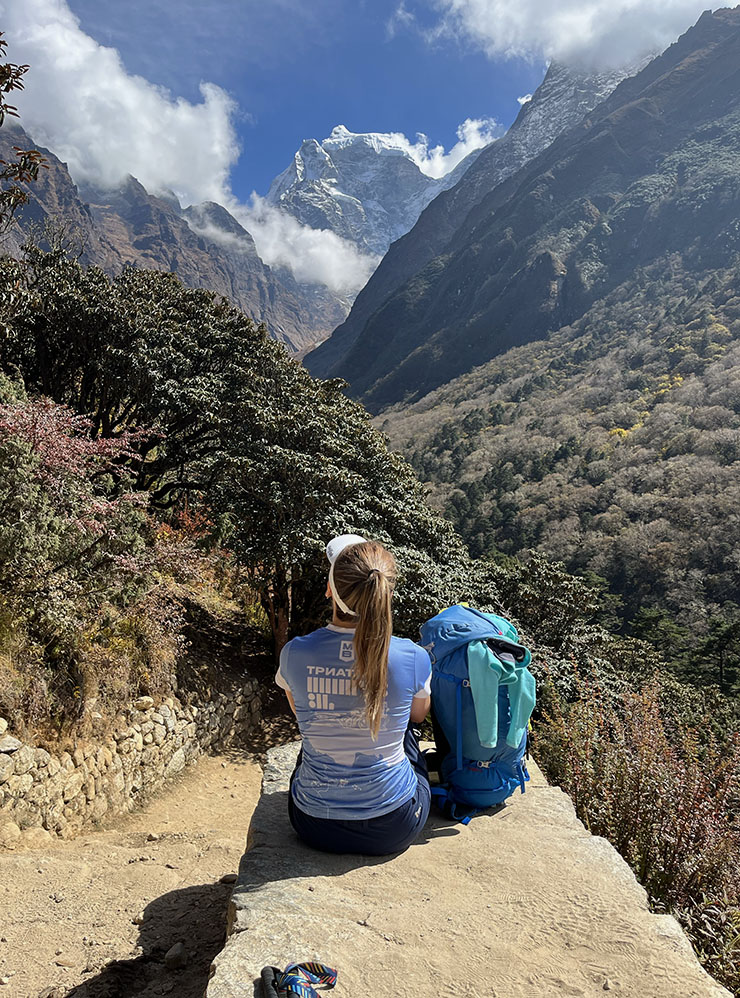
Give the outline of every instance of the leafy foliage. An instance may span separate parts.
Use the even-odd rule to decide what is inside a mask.
[[[174,275],[128,268],[112,281],[96,268],[84,269],[59,247],[46,252],[29,245],[26,261],[3,260],[0,270],[0,316],[6,332],[0,344],[0,363],[5,370],[20,372],[30,392],[50,397],[88,418],[91,437],[126,441],[127,455],[120,454],[133,488],[148,493],[152,504],[164,511],[187,504],[207,510],[214,541],[229,546],[259,593],[279,648],[294,628],[303,627],[322,616],[323,545],[332,534],[356,529],[388,543],[398,554],[403,580],[397,599],[400,630],[415,634],[420,620],[457,598],[471,598],[485,607],[496,605],[496,568],[485,564],[473,569],[466,551],[450,524],[430,507],[410,467],[390,451],[363,408],[343,395],[341,382],[318,382],[238,310],[209,292],[184,288]]]
[[[76,605],[89,615],[88,598],[124,598],[129,585],[135,588],[140,566],[136,556],[143,543],[145,499],[127,490],[114,495],[113,480],[120,479],[113,462],[128,452],[128,440],[111,441],[89,438],[85,420],[46,400],[32,402],[16,402],[0,405],[0,455],[2,491],[0,537],[0,585],[18,615],[31,612],[43,632],[46,618],[57,638],[77,625],[77,619],[66,621],[67,608]]]
[[[5,401],[0,407],[0,660],[5,680],[0,691],[0,707],[38,720],[54,710],[78,713],[71,705],[76,698],[84,712],[98,704],[102,676],[101,647],[120,639],[129,625],[124,614],[142,600],[151,601],[156,540],[146,510],[146,497],[126,489],[127,479],[119,462],[130,454],[131,437],[125,436],[115,441],[89,437],[87,421],[49,400],[26,401],[19,389],[3,381]],[[154,655],[167,652],[169,624],[161,615],[151,614],[150,643],[158,644]],[[133,678],[128,668],[119,679],[127,684]]]
[[[11,225],[15,211],[28,201],[27,185],[37,178],[39,170],[44,164],[44,159],[37,149],[25,150],[15,147],[16,161],[12,162],[0,161],[0,234]],[[30,67],[11,63],[0,63],[0,127],[4,123],[6,116],[18,117],[17,109],[7,101],[7,95],[24,87],[23,78]],[[0,31],[0,58],[4,57],[8,45]]]

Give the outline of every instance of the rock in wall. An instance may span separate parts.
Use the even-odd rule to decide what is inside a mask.
[[[55,754],[20,740],[8,732],[7,720],[0,718],[0,850],[41,843],[55,836],[70,838],[109,815],[126,812],[207,750],[224,748],[260,723],[261,704],[257,681],[249,678],[239,692],[231,694],[217,693],[204,705],[186,704],[169,697],[156,704],[151,697],[141,697],[117,716],[108,737],[103,742],[78,742],[72,751]]]

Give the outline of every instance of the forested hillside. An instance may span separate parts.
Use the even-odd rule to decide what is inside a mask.
[[[619,631],[646,637],[691,681],[717,680],[727,689],[736,689],[740,659],[740,583],[737,461],[740,456],[740,313],[736,284],[740,267],[740,13],[727,10],[706,14],[673,47],[619,87],[599,108],[477,207],[455,237],[456,245],[426,268],[383,313],[387,332],[381,349],[371,335],[357,342],[353,388],[373,405],[447,383],[410,407],[385,410],[381,423],[433,490],[434,502],[450,516],[476,556],[524,555],[536,549],[608,590],[604,614]]]
[[[514,555],[536,549],[564,563],[571,572],[602,577],[620,602],[610,606],[632,631],[655,641],[669,658],[703,681],[709,676],[729,687],[736,683],[740,638],[740,514],[740,309],[736,269],[718,270],[703,280],[666,264],[642,272],[594,308],[578,324],[561,330],[547,341],[517,348],[436,392],[409,409],[386,413],[382,425],[411,461],[421,478],[432,483],[435,502],[446,510],[475,555],[498,552]]]

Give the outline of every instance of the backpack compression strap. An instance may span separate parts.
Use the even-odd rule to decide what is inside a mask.
[[[439,672],[438,677],[456,685],[456,771],[462,770],[463,766],[462,739],[462,688],[470,686],[470,681],[453,676],[446,673]]]
[[[467,825],[473,817],[479,813],[479,809],[468,811],[464,814],[458,813],[458,805],[448,788],[443,786],[431,787],[431,795],[437,805],[451,819]],[[442,673],[438,674],[446,680],[456,684],[456,772],[462,771],[464,763],[462,745],[462,687],[470,687],[469,679],[462,679]]]
[[[465,813],[459,813],[458,808],[458,804],[447,787],[433,785],[431,788],[431,798],[449,820],[459,821],[462,825],[468,825],[472,818],[478,814],[481,809],[470,810],[467,806]]]

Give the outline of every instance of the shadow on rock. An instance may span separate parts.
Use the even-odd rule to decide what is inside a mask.
[[[238,881],[233,894],[234,905],[230,913],[230,929],[235,916],[239,921],[239,912],[249,913],[254,895],[261,894],[260,905],[265,904],[265,893],[269,893],[272,902],[278,904],[284,893],[286,902],[292,902],[292,885],[301,880],[316,877],[339,877],[355,869],[382,865],[394,861],[398,853],[382,856],[324,853],[306,846],[294,832],[288,818],[288,790],[263,793],[254,813],[249,832],[248,849],[240,861]],[[460,834],[460,825],[431,814],[422,832],[409,849],[414,850],[434,838]]]
[[[138,946],[142,953],[132,959],[113,961],[93,977],[66,993],[67,998],[154,998],[161,995],[171,995],[175,998],[202,998],[206,988],[211,960],[222,949],[225,939],[226,914],[232,886],[220,882],[189,887],[169,892],[150,902],[144,910],[144,916],[139,933]],[[165,956],[179,942],[184,952],[179,961],[172,958],[165,963]]]

